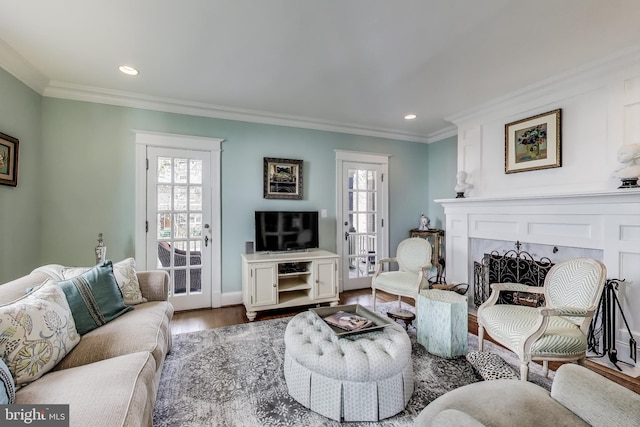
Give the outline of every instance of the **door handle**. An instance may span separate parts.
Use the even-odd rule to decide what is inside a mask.
[[[204,240],[205,244],[205,247],[209,246],[208,245],[209,237],[207,236],[206,235]]]
[[[348,240],[349,234],[349,232],[347,231],[345,231],[345,241]]]

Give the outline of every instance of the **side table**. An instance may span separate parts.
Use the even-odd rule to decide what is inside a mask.
[[[394,320],[399,320],[403,321],[405,329],[408,329],[408,326],[416,317],[414,313],[408,310],[397,307],[394,307],[387,312],[388,317]]]
[[[468,354],[468,308],[467,297],[450,291],[431,289],[420,291],[417,300],[417,341],[426,348],[428,352],[441,357],[450,358]]]

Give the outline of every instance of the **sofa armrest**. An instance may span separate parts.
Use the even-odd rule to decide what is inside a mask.
[[[168,301],[169,285],[170,276],[165,270],[152,270],[150,271],[138,271],[137,275],[142,295],[149,301]]]
[[[637,425],[640,415],[640,395],[584,367],[574,364],[563,364],[557,371],[552,384],[551,397],[588,423],[594,426],[626,426]]]
[[[433,420],[430,427],[449,427],[453,426],[460,427],[485,427],[485,425],[469,415],[456,409],[446,409],[438,414]]]

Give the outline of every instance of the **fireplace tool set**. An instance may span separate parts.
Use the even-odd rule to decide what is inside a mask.
[[[588,334],[588,350],[596,353],[597,357],[602,357],[608,354],[609,359],[618,370],[623,371],[617,363],[623,363],[629,366],[635,366],[627,362],[618,359],[617,355],[615,335],[617,314],[615,309],[619,310],[629,335],[630,358],[636,363],[637,351],[637,345],[616,294],[620,283],[626,281],[623,279],[607,279],[598,309],[591,323]],[[600,353],[600,337],[602,342],[602,350]]]

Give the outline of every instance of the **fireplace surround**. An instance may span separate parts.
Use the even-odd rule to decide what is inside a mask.
[[[619,299],[636,341],[640,338],[640,188],[614,191],[526,196],[440,199],[434,201],[443,206],[446,218],[446,246],[447,278],[451,283],[473,283],[474,246],[485,241],[503,241],[510,246],[503,249],[511,249],[517,240],[525,245],[542,245],[549,248],[560,247],[559,256],[551,259],[557,263],[569,253],[584,253],[603,262],[607,266],[608,277],[625,279],[618,292]],[[629,336],[626,330],[619,328],[616,332],[616,341],[618,348],[627,347]],[[475,310],[474,299],[469,296],[470,310]],[[563,251],[564,247],[573,248],[574,252]],[[490,248],[481,253],[489,253],[494,249]],[[629,353],[625,349],[621,354]]]

